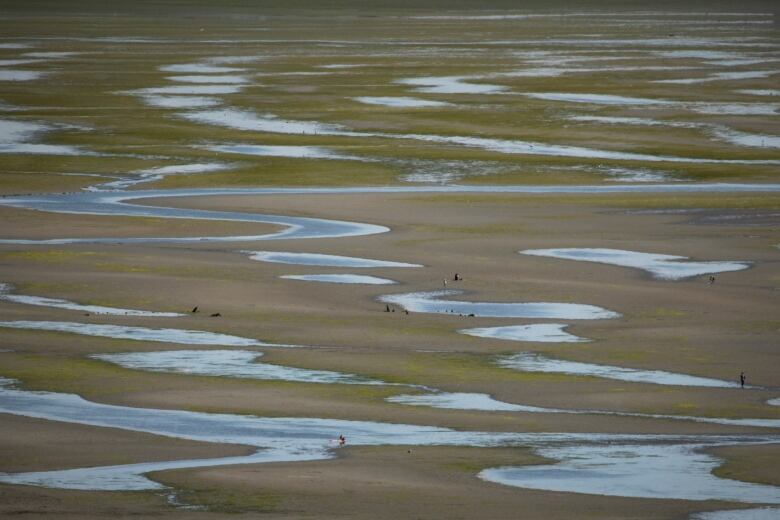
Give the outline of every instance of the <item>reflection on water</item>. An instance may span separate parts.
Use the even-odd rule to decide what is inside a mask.
[[[536,413],[578,414],[595,415],[605,415],[654,419],[687,421],[712,424],[766,428],[780,428],[780,419],[742,418],[738,419],[660,414],[598,410],[586,410],[551,408],[516,404],[499,401],[484,393],[463,393],[434,392],[425,394],[407,394],[388,397],[386,401],[394,403],[415,406],[426,406],[435,408],[486,411],[498,411]]]
[[[488,481],[525,488],[612,496],[693,500],[721,500],[754,503],[780,504],[780,487],[717,478],[710,472],[722,463],[718,458],[700,451],[706,445],[653,445],[619,444],[606,446],[587,446],[577,445],[546,447],[536,450],[539,455],[561,462],[550,465],[493,468],[482,471],[479,476]]]
[[[411,312],[455,314],[459,315],[481,317],[577,319],[602,319],[620,317],[618,313],[595,306],[584,304],[535,302],[531,303],[494,303],[445,300],[441,297],[461,294],[461,291],[444,290],[442,291],[409,293],[380,296],[379,301],[398,305]]]
[[[307,159],[357,160],[366,160],[359,157],[340,154],[326,147],[314,146],[265,145],[232,144],[230,145],[212,145],[204,147],[211,151],[258,156],[283,157]]]
[[[355,100],[365,104],[384,106],[398,108],[440,107],[445,106],[452,106],[452,103],[409,97],[378,97],[362,96],[354,98]]]
[[[297,265],[310,265],[340,267],[363,268],[396,267],[406,268],[413,267],[421,267],[423,265],[407,263],[360,258],[334,255],[311,253],[277,252],[267,251],[243,251],[249,255],[252,260],[275,263]]]
[[[535,372],[558,373],[596,377],[641,383],[666,385],[713,387],[734,388],[738,387],[740,383],[656,370],[644,370],[553,359],[538,354],[520,353],[499,358],[496,362],[503,367],[528,372]]]
[[[314,418],[272,418],[126,407],[93,403],[75,395],[46,392],[32,392],[10,388],[11,380],[0,380],[0,412],[72,423],[118,428],[198,441],[247,445],[264,449],[253,455],[218,459],[175,461],[11,474],[0,474],[0,482],[74,489],[128,490],[156,489],[162,486],[145,478],[146,473],[167,469],[267,462],[323,459],[331,457],[339,434],[345,435],[349,445],[440,445],[485,447],[502,446],[537,447],[548,457],[558,459],[553,449],[544,453],[543,448],[561,444],[561,458],[567,457],[565,450],[575,443],[580,449],[578,462],[584,466],[589,462],[601,464],[613,494],[622,496],[631,491],[633,474],[625,475],[625,479],[613,479],[611,468],[629,471],[641,479],[643,465],[627,465],[622,451],[611,444],[637,445],[641,443],[670,442],[652,460],[654,478],[660,481],[673,478],[682,466],[689,479],[676,478],[678,495],[689,489],[692,496],[699,496],[702,484],[717,498],[728,497],[739,491],[743,501],[758,500],[762,502],[775,501],[780,488],[720,479],[709,473],[718,460],[709,456],[710,464],[697,464],[699,456],[687,447],[687,443],[715,445],[757,442],[780,442],[780,437],[755,436],[721,437],[555,433],[512,433],[462,432],[438,427]],[[589,474],[578,490],[590,492],[600,475]],[[556,480],[552,478],[547,489],[557,489]],[[507,484],[517,485],[519,481],[513,480]]]
[[[253,339],[204,331],[164,328],[154,328],[70,322],[46,321],[0,321],[0,328],[8,328],[30,330],[38,330],[64,332],[91,336],[133,340],[163,342],[196,345],[249,346],[274,346]]]
[[[34,142],[41,134],[55,130],[55,127],[41,123],[17,120],[0,120],[0,154],[59,155],[95,155],[76,146],[45,144]]]
[[[535,342],[551,342],[555,343],[570,342],[586,342],[590,340],[567,333],[563,329],[569,325],[563,324],[546,323],[542,324],[536,324],[496,327],[462,329],[457,332],[477,337],[514,341]]]
[[[742,270],[748,268],[750,263],[742,261],[709,261],[705,262],[689,261],[687,257],[674,255],[659,254],[602,248],[558,248],[556,249],[532,249],[520,251],[521,254],[573,260],[580,260],[642,269],[649,272],[657,279],[672,280],[677,280],[700,275]]]
[[[400,80],[397,83],[414,86],[416,91],[425,93],[446,94],[496,94],[503,93],[509,90],[506,86],[494,85],[482,83],[473,83],[468,80],[479,79],[468,76],[432,76],[428,77],[409,78]]]
[[[237,75],[186,75],[184,76],[173,76],[166,78],[168,80],[187,83],[206,84],[220,84],[224,85],[235,84],[244,84],[250,82],[247,78]]]
[[[690,520],[777,520],[780,516],[780,508],[766,507],[765,508],[743,509],[703,512],[694,514],[690,516]]]
[[[779,192],[780,184],[736,184],[732,183],[688,184],[675,184],[583,186],[579,185],[549,186],[409,186],[368,188],[250,188],[232,189],[226,188],[153,190],[118,193],[84,192],[61,194],[45,194],[0,198],[0,205],[64,213],[134,216],[265,223],[277,224],[287,227],[283,231],[261,235],[204,237],[64,238],[35,240],[31,239],[0,239],[0,243],[36,245],[90,243],[217,242],[341,237],[356,236],[388,232],[389,228],[377,225],[322,219],[224,211],[212,211],[154,206],[134,205],[131,201],[145,198],[291,194],[424,193],[570,193],[574,194],[597,193],[609,194],[624,193],[708,193]]]
[[[322,370],[312,370],[271,364],[258,361],[264,354],[260,352],[229,350],[179,350],[155,352],[137,352],[113,354],[98,354],[91,357],[116,364],[126,368],[156,372],[174,373],[207,376],[218,376],[266,380],[273,380],[331,384],[385,385],[385,382],[352,374]]]
[[[389,285],[397,283],[397,281],[368,275],[342,274],[312,274],[310,275],[284,275],[280,278],[295,280],[347,284]]]
[[[183,314],[170,312],[159,312],[109,307],[93,305],[84,305],[73,302],[67,300],[25,295],[10,294],[12,287],[10,284],[0,283],[0,300],[4,300],[16,303],[31,305],[75,310],[95,314],[121,315],[132,316],[161,317],[172,317],[183,316]]]

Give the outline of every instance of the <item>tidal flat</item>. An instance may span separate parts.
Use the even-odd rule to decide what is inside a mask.
[[[236,513],[273,518],[647,518],[772,518],[780,501],[777,352],[780,224],[780,44],[774,5],[767,1],[698,3],[500,2],[460,6],[436,0],[415,3],[293,0],[283,6],[235,1],[114,4],[9,0],[0,13],[0,516],[92,518],[127,516],[234,518]]]

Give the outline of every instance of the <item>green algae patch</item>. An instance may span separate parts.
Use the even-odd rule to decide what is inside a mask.
[[[665,307],[658,307],[639,312],[637,315],[644,318],[682,318],[689,314],[682,310]]]
[[[277,186],[282,187],[315,186],[389,185],[397,183],[397,171],[389,167],[368,163],[357,163],[353,161],[271,158],[270,158],[263,160],[255,160],[253,166],[231,170],[193,175],[170,175],[148,187],[165,189],[174,188],[202,188],[244,186]],[[235,156],[245,162],[246,158],[240,154]],[[224,160],[226,153],[219,157]]]
[[[278,510],[283,498],[277,494],[237,489],[229,489],[225,487],[202,487],[183,475],[171,478],[166,472],[154,472],[149,474],[152,479],[159,482],[185,488],[176,492],[176,502],[188,508],[216,513],[234,514],[251,513],[269,514]]]
[[[107,253],[102,253],[90,251],[78,251],[57,249],[55,250],[38,250],[20,251],[0,252],[0,258],[4,258],[10,260],[21,260],[26,262],[49,263],[68,263],[78,259],[107,257]]]

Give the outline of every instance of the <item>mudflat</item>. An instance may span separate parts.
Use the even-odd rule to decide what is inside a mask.
[[[0,482],[0,517],[101,518],[135,516],[226,518],[695,518],[703,512],[779,504],[777,357],[780,218],[776,20],[769,2],[676,5],[561,5],[403,6],[293,2],[283,7],[235,3],[104,6],[85,1],[74,4],[10,2],[0,17]],[[343,257],[400,264],[347,268]],[[168,469],[133,472],[133,464],[170,462]],[[662,277],[647,264],[652,254],[675,276]],[[113,491],[89,476],[107,466]],[[265,261],[257,252],[310,254]],[[689,277],[674,268],[693,262],[704,270]],[[314,274],[340,282],[385,281],[383,285],[305,280]],[[533,486],[510,472],[537,471]],[[568,258],[525,253],[566,249]],[[509,482],[489,478],[495,468],[505,469]]]

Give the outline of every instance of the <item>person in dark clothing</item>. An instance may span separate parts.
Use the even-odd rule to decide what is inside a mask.
[[[741,388],[743,388],[745,387],[746,377],[745,373],[743,372],[741,372],[740,376],[740,380]]]

